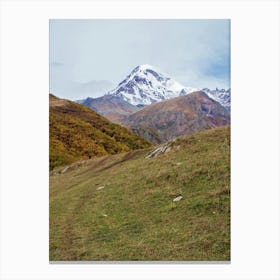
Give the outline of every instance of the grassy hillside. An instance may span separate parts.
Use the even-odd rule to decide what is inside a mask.
[[[81,159],[87,159],[92,157],[118,153],[152,146],[148,141],[134,134],[127,129],[111,122],[90,109],[82,105],[50,95],[50,115],[49,119],[50,133],[50,169],[63,165],[71,163]]]
[[[109,260],[120,261],[124,260],[201,261],[230,260],[230,127],[223,127],[205,131],[195,135],[173,142],[166,152],[152,158],[146,158],[147,154],[156,148],[152,148],[87,160],[83,165],[78,165],[62,174],[50,175],[50,260]],[[172,199],[182,195],[182,200],[176,202]]]

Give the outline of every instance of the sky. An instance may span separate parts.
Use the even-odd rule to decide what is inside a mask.
[[[230,20],[225,19],[191,20],[145,20],[141,19],[119,20],[103,19],[74,20],[52,19],[50,23],[49,57],[50,71],[50,92],[59,97],[72,100],[102,96],[108,91],[115,88],[137,65],[146,64],[154,66],[183,85],[198,88],[223,88],[228,89],[230,85]]]

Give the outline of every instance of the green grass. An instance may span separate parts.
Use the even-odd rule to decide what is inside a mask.
[[[128,260],[195,261],[221,261],[230,260],[230,127],[224,127],[218,129],[210,130],[182,139],[177,140],[173,145],[172,150],[155,158],[145,159],[146,154],[154,148],[138,150],[111,156],[92,159],[63,174],[57,174],[62,169],[56,169],[56,175],[50,175],[50,260],[104,260],[123,261]],[[173,202],[173,198],[180,195],[184,196],[180,202]]]

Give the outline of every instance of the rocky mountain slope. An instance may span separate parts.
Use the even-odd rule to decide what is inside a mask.
[[[127,129],[111,122],[87,107],[68,100],[58,98],[50,94],[49,105],[49,110],[50,114],[49,119],[50,134],[49,138],[50,152],[50,169],[52,170],[54,167],[71,163],[83,159],[87,159],[92,157],[125,152],[136,149],[145,148],[151,146],[148,141],[136,135]]]
[[[82,104],[90,108],[100,114],[104,116],[113,122],[118,123],[120,123],[124,116],[130,115],[131,114],[139,110],[139,108],[123,100],[121,97],[113,95],[107,95],[97,98],[90,98],[90,97],[83,101]]]
[[[230,123],[230,113],[225,108],[202,92],[198,91],[182,96],[156,103],[145,107],[139,111],[126,117],[121,123],[132,130],[132,131],[141,136],[156,144],[162,143],[182,135],[192,134],[199,131],[211,128],[227,125]]]

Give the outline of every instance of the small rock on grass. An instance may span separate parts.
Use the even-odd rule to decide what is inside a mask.
[[[179,196],[173,199],[174,202],[180,201],[183,197],[184,196]]]
[[[64,174],[69,168],[69,166],[65,167],[61,172],[61,174]]]
[[[99,190],[100,190],[104,188],[106,186],[101,186],[96,189]]]

